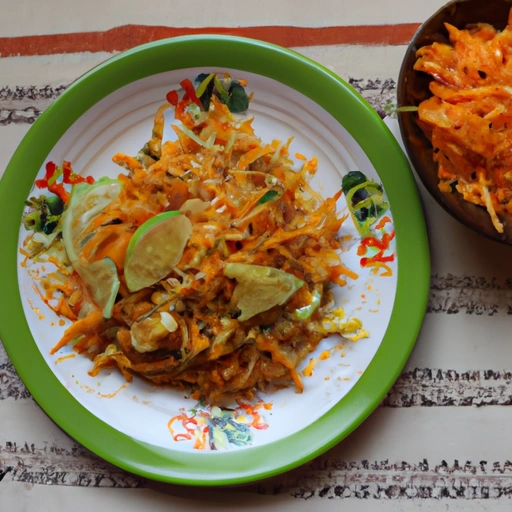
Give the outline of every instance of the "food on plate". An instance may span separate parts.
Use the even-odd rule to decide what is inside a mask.
[[[429,86],[433,96],[419,104],[418,114],[420,126],[433,145],[433,157],[438,166],[439,188],[446,194],[456,190],[467,201],[486,208],[497,231],[503,233],[503,218],[512,212],[512,10],[506,28],[499,32],[489,24],[477,23],[461,30],[446,22],[445,26],[449,35],[450,45],[436,42],[418,49],[414,69],[430,74],[433,78]]]
[[[241,80],[212,74],[199,76],[197,90],[189,79],[181,83],[184,94],[172,90],[156,114],[152,136],[136,157],[117,153],[112,159],[126,170],[115,179],[103,178],[96,181],[76,175],[68,161],[60,167],[48,162],[46,176],[35,184],[57,195],[30,199],[24,224],[31,232],[23,250],[32,262],[52,262],[56,269],[41,276],[37,285],[44,301],[60,316],[72,321],[51,353],[69,345],[93,360],[92,376],[107,368],[118,368],[128,381],[135,375],[154,383],[193,390],[193,396],[214,404],[230,398],[251,398],[257,392],[294,385],[300,393],[304,387],[296,367],[330,333],[344,334],[358,328],[338,314],[330,288],[345,284],[344,275],[353,275],[341,262],[342,239],[338,232],[346,217],[337,212],[337,202],[343,190],[324,200],[308,183],[317,170],[317,159],[306,160],[298,171],[289,156],[290,141],[263,141],[255,135],[251,117],[234,114],[246,111],[250,99]],[[381,202],[382,188],[362,177],[359,202],[370,198],[361,222],[385,209]],[[176,141],[163,141],[164,112],[174,108]]]

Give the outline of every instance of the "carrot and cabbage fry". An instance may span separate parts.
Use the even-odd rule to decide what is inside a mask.
[[[429,85],[433,96],[420,104],[418,112],[420,125],[434,146],[434,159],[438,166],[439,188],[444,192],[451,194],[453,187],[468,201],[486,208],[497,231],[503,233],[502,217],[512,213],[512,10],[506,27],[501,33],[488,24],[479,23],[462,30],[445,23],[451,44],[434,43],[419,49],[414,69],[430,74],[434,79]]]
[[[74,321],[52,352],[72,343],[74,350],[93,358],[92,376],[107,368],[118,368],[129,381],[135,374],[155,384],[193,390],[193,396],[214,404],[234,398],[252,398],[255,393],[293,385],[300,393],[304,387],[296,367],[328,334],[343,334],[348,328],[335,308],[331,286],[345,284],[343,276],[356,277],[340,261],[342,241],[338,233],[345,217],[337,213],[336,204],[342,193],[341,189],[333,196],[324,200],[308,183],[317,170],[316,158],[305,162],[301,170],[294,170],[289,154],[290,140],[264,142],[255,135],[251,118],[236,116],[229,110],[229,101],[242,101],[238,86],[221,85],[231,96],[223,99],[213,88],[219,80],[206,75],[200,102],[187,83],[183,100],[169,92],[169,103],[157,111],[151,138],[136,157],[116,153],[112,160],[126,169],[117,179],[75,185],[64,212],[64,243],[59,236],[50,246],[65,244],[68,258],[61,258],[58,271],[45,279],[46,300],[58,313]],[[161,225],[156,222],[148,228],[171,244],[168,249],[176,257],[171,235],[162,229],[179,229],[172,219],[187,216],[191,228],[185,235],[177,233],[184,246],[177,256],[178,263],[162,278],[142,289],[135,278],[124,275],[135,254],[147,254],[129,268],[141,269],[154,263],[152,254],[165,259],[166,252],[142,233],[147,222],[170,210],[177,215],[164,215]],[[178,139],[162,143],[164,111],[172,107],[179,122],[173,128]],[[146,253],[131,248],[136,237]],[[102,194],[110,194],[104,202]],[[205,90],[209,101],[202,97]]]

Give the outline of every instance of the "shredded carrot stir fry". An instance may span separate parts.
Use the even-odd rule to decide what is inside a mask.
[[[165,106],[157,111],[152,137],[137,158],[117,153],[112,159],[126,170],[117,177],[122,187],[118,196],[93,216],[75,241],[80,267],[72,268],[62,253],[62,240],[56,236],[52,258],[60,262],[62,280],[52,278],[43,283],[47,302],[58,300],[53,309],[73,322],[51,353],[72,342],[75,351],[89,355],[94,365],[90,375],[96,375],[104,368],[118,368],[128,381],[135,375],[155,383],[193,391],[193,395],[213,404],[235,398],[252,398],[255,393],[293,385],[300,393],[304,387],[296,366],[330,333],[343,334],[345,326],[334,305],[330,288],[358,276],[341,262],[342,239],[337,235],[345,217],[337,213],[336,203],[342,192],[323,200],[308,184],[318,165],[316,158],[304,160],[302,169],[295,170],[287,152],[291,141],[263,143],[254,133],[251,119],[237,117],[213,96],[209,111],[195,118],[185,110],[179,111],[183,124],[174,127],[178,140],[162,143]],[[129,243],[138,227],[163,211],[178,211],[189,218],[192,229],[178,263],[167,275],[150,286],[131,292],[124,276]],[[107,259],[114,263],[120,285],[111,314],[107,319],[94,299],[95,289],[81,278],[80,268]]]
[[[420,125],[434,147],[434,159],[438,166],[439,187],[443,192],[451,193],[453,187],[468,201],[486,208],[497,231],[503,233],[502,216],[512,213],[512,152],[512,10],[506,28],[500,32],[488,24],[478,23],[462,31],[449,24],[445,24],[451,44],[434,43],[419,49],[414,69],[430,74],[434,79],[429,85],[433,96],[420,104],[418,113]]]

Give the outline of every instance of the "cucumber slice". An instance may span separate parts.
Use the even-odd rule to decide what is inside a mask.
[[[85,266],[81,266],[77,270],[82,278],[88,285],[89,290],[94,301],[103,312],[104,318],[110,318],[112,314],[112,310],[116,299],[120,284],[115,263],[108,257]]]
[[[151,286],[167,276],[180,261],[187,243],[192,233],[192,223],[186,216],[177,211],[172,211],[158,214],[147,221],[136,230],[128,246],[124,269],[125,278],[128,289],[132,292]]]
[[[93,184],[80,183],[73,186],[72,192],[62,218],[62,232],[64,247],[71,263],[84,282],[95,303],[102,310],[104,318],[110,318],[120,284],[115,264],[109,257],[89,264],[80,260],[80,242],[84,231],[88,226],[120,193],[122,186],[119,181],[106,178],[102,178]]]
[[[266,266],[238,263],[228,263],[223,271],[227,277],[236,279],[238,283],[233,293],[232,300],[242,312],[237,320],[244,321],[277,305],[282,305],[299,289],[303,286],[304,282],[300,279],[282,270]]]

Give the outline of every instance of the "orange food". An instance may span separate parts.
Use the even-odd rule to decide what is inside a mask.
[[[343,240],[337,233],[346,216],[339,215],[335,205],[342,191],[325,200],[307,183],[318,167],[317,159],[305,160],[301,169],[293,169],[287,152],[291,141],[264,143],[255,135],[250,118],[242,122],[213,96],[210,110],[194,117],[176,109],[184,125],[174,126],[179,141],[162,143],[164,117],[160,108],[155,117],[152,139],[145,146],[144,158],[117,154],[113,159],[127,171],[118,177],[119,193],[85,224],[73,246],[75,273],[63,259],[62,269],[67,266],[66,286],[60,285],[59,311],[73,322],[51,352],[53,354],[71,342],[75,351],[93,358],[92,376],[104,369],[117,367],[128,381],[136,374],[153,383],[191,389],[194,396],[215,404],[228,398],[251,398],[256,391],[293,385],[300,392],[304,388],[297,367],[329,333],[344,333],[345,327],[334,313],[330,286],[346,282],[340,276],[355,279],[357,275],[342,264],[340,256]],[[192,229],[177,264],[166,277],[141,290],[129,285],[127,259],[134,256],[129,244],[140,225],[168,210],[188,217]],[[115,262],[119,291],[108,315],[94,303],[94,276],[83,272],[88,266],[106,261]],[[108,190],[99,180],[95,191]],[[57,237],[52,247],[58,249],[63,241]],[[156,259],[154,245],[146,257]],[[82,274],[88,276],[88,286],[79,279]]]
[[[419,49],[414,69],[430,74],[434,79],[429,85],[433,96],[420,104],[418,112],[420,125],[434,147],[434,160],[438,165],[439,189],[450,194],[453,186],[468,201],[486,208],[497,231],[503,233],[502,217],[512,213],[512,9],[507,26],[501,33],[488,24],[480,23],[463,30],[458,29],[450,24],[445,24],[451,44],[434,43]]]

